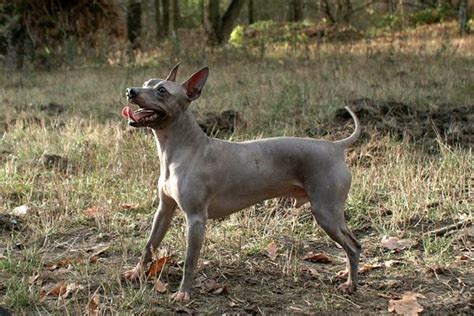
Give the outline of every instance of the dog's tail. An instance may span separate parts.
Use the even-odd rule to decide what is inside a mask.
[[[348,137],[344,139],[337,141],[334,142],[341,145],[344,147],[347,147],[351,145],[357,140],[360,135],[361,131],[361,128],[359,120],[357,116],[351,111],[349,107],[345,106],[345,108],[349,113],[353,119],[355,124],[355,128],[353,133]]]

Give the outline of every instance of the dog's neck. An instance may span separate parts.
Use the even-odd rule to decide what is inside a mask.
[[[202,131],[190,110],[185,110],[179,117],[163,129],[153,129],[157,146],[158,153],[160,161],[160,165],[169,165],[176,156],[177,152],[182,152],[188,150],[195,150],[199,144],[205,144],[209,137]]]

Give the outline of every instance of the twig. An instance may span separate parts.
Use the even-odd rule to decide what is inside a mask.
[[[337,297],[351,304],[357,308],[357,309],[361,309],[361,306],[357,304],[349,299],[344,297],[345,296],[338,295],[334,295]]]
[[[469,226],[473,224],[471,219],[466,219],[468,220],[461,221],[457,223],[439,228],[422,234],[426,236],[431,235],[438,236],[442,236],[449,232],[453,230],[464,228]]]

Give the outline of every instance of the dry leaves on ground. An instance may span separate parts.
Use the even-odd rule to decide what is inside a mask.
[[[41,289],[42,294],[41,296],[42,300],[46,299],[47,296],[52,296],[62,298],[66,298],[72,293],[78,290],[83,288],[83,286],[82,285],[78,285],[75,283],[71,283],[67,284],[64,282],[60,282],[50,287],[51,286],[46,286]]]
[[[104,212],[103,209],[102,209],[98,207],[94,206],[86,209],[82,212],[85,217],[93,219],[94,218],[98,217],[99,215],[103,215]]]
[[[135,210],[139,208],[139,204],[138,203],[132,204],[134,203],[123,203],[121,206],[122,209],[127,210]]]
[[[101,255],[108,250],[110,246],[107,246],[99,248],[96,247],[90,250],[95,250],[95,252],[86,259],[81,255],[76,256],[78,257],[70,258],[66,258],[60,259],[55,262],[50,263],[45,265],[48,270],[53,271],[60,268],[65,268],[69,269],[70,268],[75,264],[96,263]]]
[[[368,263],[366,264],[362,264],[360,268],[359,269],[358,273],[360,274],[364,274],[376,269],[379,269],[383,267],[383,265],[379,263],[375,263],[371,264],[372,263]]]
[[[82,257],[78,257],[76,258],[69,258],[61,259],[53,263],[50,263],[46,265],[46,268],[51,271],[53,271],[60,268],[69,268],[74,264],[82,263],[83,261]]]
[[[167,264],[171,264],[175,263],[171,256],[165,256],[153,261],[150,266],[147,272],[146,271],[146,276],[149,278],[155,278],[162,270],[166,263]]]
[[[400,251],[410,247],[416,245],[416,241],[414,241],[406,239],[400,239],[397,237],[390,237],[384,236],[381,241],[381,245],[385,248],[396,251]]]
[[[213,294],[227,294],[228,292],[228,285],[219,283],[213,279],[206,279],[202,281],[200,285],[201,289],[207,292],[211,292]]]
[[[278,255],[277,253],[278,249],[277,244],[273,241],[269,243],[266,248],[266,253],[267,255],[271,260],[275,260]]]
[[[159,293],[166,293],[168,290],[168,284],[163,282],[160,280],[156,280],[154,286],[154,290]]]
[[[318,253],[314,254],[313,252],[308,252],[303,258],[303,260],[309,261],[315,263],[331,263],[332,261],[329,256],[325,253]]]
[[[92,316],[97,316],[99,315],[100,299],[100,295],[96,293],[93,296],[87,305],[87,315]]]
[[[418,293],[411,292],[407,292],[403,294],[402,299],[390,299],[389,304],[388,311],[393,312],[400,315],[417,315],[423,311],[423,307],[417,302],[417,298],[424,298],[424,296]]]

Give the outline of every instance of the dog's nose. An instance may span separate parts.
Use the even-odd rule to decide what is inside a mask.
[[[136,96],[137,92],[132,88],[127,88],[126,91],[126,95],[128,98],[132,98],[132,97]]]

